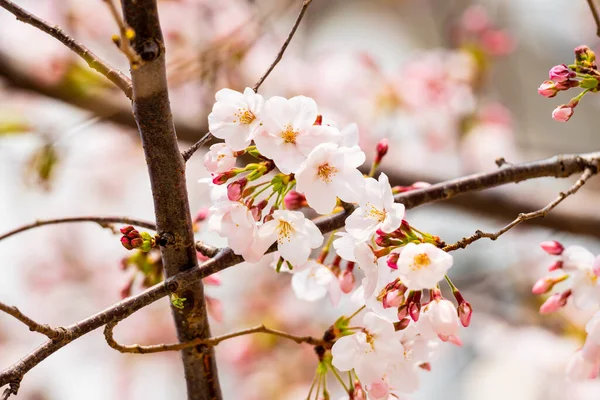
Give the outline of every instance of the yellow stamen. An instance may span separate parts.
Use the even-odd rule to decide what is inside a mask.
[[[233,114],[238,118],[238,119],[241,124],[249,124],[253,122],[256,118],[256,116],[250,111],[244,108],[238,110],[238,113]],[[235,119],[233,122],[237,122]]]
[[[384,210],[380,210],[374,206],[370,203],[367,203],[366,209],[367,207],[366,217],[374,219],[378,221],[378,222],[382,222],[384,221],[386,216],[386,212]]]
[[[278,237],[278,242],[281,243],[285,240],[290,241],[291,239],[291,235],[293,234],[294,230],[290,223],[286,221],[279,221],[279,223],[277,227]]]
[[[431,263],[431,261],[428,255],[424,253],[423,253],[416,255],[413,259],[413,263],[411,263],[410,267],[413,271],[420,270],[420,269],[428,267]]]
[[[285,129],[285,130],[281,132],[281,137],[284,141],[284,143],[290,143],[295,144],[298,133],[298,132],[293,130],[292,126],[286,124]]]
[[[327,183],[330,183],[333,176],[335,176],[338,171],[335,167],[329,165],[329,163],[321,164],[318,168],[317,174],[321,180],[322,180]]]

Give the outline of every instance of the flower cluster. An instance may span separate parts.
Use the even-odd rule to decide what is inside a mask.
[[[367,157],[358,145],[358,129],[355,123],[343,128],[321,115],[314,100],[305,96],[264,98],[247,87],[243,93],[228,89],[219,90],[209,121],[211,133],[225,142],[212,145],[205,157],[204,165],[211,174],[215,204],[208,211],[208,229],[227,239],[230,248],[249,262],[259,262],[269,250],[276,250],[274,269],[292,273],[292,288],[299,298],[312,302],[328,295],[335,306],[345,293],[368,309],[360,326],[349,326],[350,318],[342,318],[336,322],[329,352],[322,357],[328,368],[355,372],[362,390],[372,399],[383,399],[396,392],[412,392],[418,388],[418,370],[429,370],[434,350],[441,341],[462,344],[458,335],[459,325],[469,326],[472,309],[446,275],[453,263],[453,257],[441,249],[443,242],[437,237],[417,230],[405,220],[405,206],[394,201],[394,194],[427,186],[423,181],[407,187],[392,187],[384,172],[374,179],[377,168],[388,151],[388,142],[384,139],[378,145],[370,173],[365,177],[359,169]],[[318,214],[327,215],[343,209],[353,209],[345,222],[345,232],[332,232],[326,240],[316,225],[301,210],[308,207]],[[442,296],[438,283],[445,278],[448,282],[458,303],[458,307]],[[254,161],[238,167],[238,158],[244,156]],[[316,260],[309,256],[326,242]],[[424,290],[428,291],[429,301],[424,300]],[[361,286],[354,285],[362,274]]]
[[[547,241],[540,245],[547,253],[560,257],[557,261],[548,268],[549,271],[556,271],[561,273],[541,278],[535,283],[532,290],[533,294],[544,294],[554,290],[556,285],[562,282],[560,291],[556,290],[540,307],[540,313],[545,314],[555,312],[567,304],[568,299],[572,298],[574,306],[580,309],[600,309],[600,285],[598,279],[600,275],[600,256],[595,256],[586,249],[580,246],[572,246],[565,248],[558,241]],[[584,345],[572,358],[567,367],[567,377],[572,381],[596,378],[600,372],[600,312],[598,310],[586,326],[587,337]]]
[[[586,46],[580,46],[574,49],[575,55],[575,59],[574,64],[568,65],[562,64],[552,67],[549,72],[549,80],[544,81],[538,89],[538,93],[547,98],[553,98],[561,91],[565,91],[573,88],[578,87],[584,90],[574,97],[566,104],[560,105],[553,112],[551,117],[557,121],[566,122],[572,117],[575,108],[583,97],[589,92],[597,92],[600,78],[600,74],[595,59],[595,53]]]

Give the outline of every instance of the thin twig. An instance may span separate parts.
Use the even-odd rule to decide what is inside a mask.
[[[488,233],[477,230],[473,235],[466,237],[455,243],[444,247],[443,250],[448,252],[467,247],[470,244],[482,238],[487,238],[493,241],[514,227],[523,222],[536,218],[543,218],[552,210],[568,197],[576,193],[596,172],[591,169],[586,169],[581,176],[571,188],[566,192],[561,192],[556,199],[544,207],[536,211],[528,213],[522,213],[510,223],[501,229],[494,233]]]
[[[587,0],[590,9],[597,28],[596,33],[599,38],[600,36],[600,16],[598,11],[594,0]]]
[[[117,69],[111,66],[102,60],[84,45],[78,42],[73,38],[65,33],[59,26],[52,26],[45,21],[18,6],[9,0],[0,0],[0,6],[14,15],[20,21],[31,25],[50,35],[62,43],[86,61],[91,68],[103,75],[123,91],[128,98],[132,99],[132,87],[130,79]]]
[[[9,306],[1,302],[0,303],[0,310],[12,316],[27,326],[31,332],[37,332],[46,336],[51,340],[56,340],[60,341],[64,337],[65,329],[63,328],[53,328],[48,325],[38,323],[34,321],[30,318],[25,315],[17,308],[13,306]]]
[[[113,0],[103,0],[107,5],[111,14],[119,29],[120,33],[120,37],[113,37],[113,40],[121,51],[128,59],[132,67],[138,68],[142,61],[141,58],[131,45],[131,38],[134,38],[135,33],[124,21],[116,7]]]
[[[2,395],[1,400],[7,400],[10,396],[11,394],[16,396],[18,393],[19,388],[21,379],[17,379],[16,381],[10,382],[9,387],[4,391]]]
[[[201,138],[189,148],[186,151],[182,152],[182,156],[184,160],[184,162],[187,162],[196,151],[212,138],[212,136],[211,132],[208,132]]]
[[[278,63],[279,63],[283,56],[283,55],[291,41],[299,25],[302,20],[307,9],[312,0],[304,0],[299,14],[286,40],[280,49],[275,59],[265,73],[257,82],[253,87],[253,91],[257,92],[259,88]]]
[[[67,223],[86,222],[93,222],[98,224],[102,227],[105,228],[109,227],[109,224],[116,223],[121,223],[140,227],[153,230],[156,230],[156,225],[152,222],[123,217],[106,217],[85,216],[81,217],[73,217],[43,220],[39,220],[33,223],[27,224],[0,235],[0,241],[16,234],[32,229],[43,226]]]
[[[280,331],[268,328],[263,325],[246,329],[228,334],[205,339],[195,339],[190,341],[179,343],[151,345],[143,346],[138,344],[130,345],[123,345],[116,342],[113,336],[113,330],[118,322],[110,322],[105,326],[104,333],[105,338],[110,347],[122,353],[147,354],[171,351],[178,351],[202,345],[213,347],[228,339],[245,335],[257,333],[265,333],[285,338],[293,341],[299,344],[304,343],[312,345],[322,345],[325,341],[309,336],[297,336]]]
[[[137,311],[172,293],[181,292],[195,285],[205,277],[243,262],[243,258],[229,249],[223,249],[217,255],[196,268],[190,269],[168,278],[164,282],[147,289],[73,325],[66,327],[67,333],[65,340],[59,342],[51,341],[46,342],[0,373],[0,387],[21,379],[26,373],[48,357],[72,341],[112,321],[121,321]],[[427,203],[449,199],[458,195],[491,188],[506,184],[544,177],[566,178],[571,175],[590,169],[595,172],[600,168],[600,152],[578,155],[564,155],[542,160],[519,164],[508,165],[496,171],[468,176],[439,183],[423,189],[401,193],[394,196],[395,200],[405,205],[408,210]],[[321,218],[315,221],[321,232],[326,233],[342,227],[351,210],[349,209]],[[277,246],[272,246],[271,250]]]

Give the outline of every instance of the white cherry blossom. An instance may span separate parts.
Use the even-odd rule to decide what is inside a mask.
[[[255,92],[250,88],[246,88],[242,93],[226,88],[218,91],[215,96],[216,101],[211,112],[208,117],[209,127],[210,132],[216,137],[224,139],[225,143],[235,151],[243,150],[249,145],[254,136],[256,130],[260,125],[260,116],[264,103],[263,97]]]
[[[357,262],[356,258],[354,254],[357,246],[357,242],[352,235],[346,232],[339,232],[335,233],[338,238],[333,241],[333,246],[337,254],[344,259],[348,261]]]
[[[322,143],[312,150],[308,157],[301,165],[296,174],[297,191],[305,194],[308,203],[317,213],[324,214],[331,213],[335,207],[338,197],[345,202],[358,202],[363,194],[365,181],[362,174],[357,168],[365,162],[365,154],[358,148],[340,147],[333,143]]]
[[[271,244],[277,241],[280,255],[294,266],[299,266],[307,262],[311,250],[320,247],[323,242],[323,236],[320,231],[314,223],[306,218],[302,212],[282,210],[275,210],[272,215],[273,219],[266,222],[258,228],[258,239],[253,247],[253,251],[258,254],[264,254]]]
[[[382,378],[388,365],[392,364],[402,355],[404,350],[401,341],[402,332],[396,332],[392,323],[371,312],[366,312],[363,322],[364,329],[354,334],[339,338],[332,347],[332,363],[338,370],[347,371],[354,369],[361,382],[374,382]]]
[[[424,324],[428,325],[439,338],[444,341],[453,340],[456,338],[460,323],[458,316],[457,309],[451,301],[445,299],[437,300],[435,299],[425,306],[421,318],[425,319]]]
[[[204,165],[209,172],[214,173],[221,173],[232,169],[236,163],[236,158],[232,149],[226,143],[218,143],[211,146],[209,150],[204,157]]]
[[[353,212],[346,220],[346,231],[358,241],[368,241],[375,233],[379,229],[386,233],[390,233],[399,228],[405,215],[405,208],[403,204],[395,203],[388,177],[383,173],[381,173],[378,181],[372,178],[365,178],[365,192],[363,197],[359,202],[360,207]]]
[[[422,244],[409,243],[401,249],[399,258],[397,262],[398,272],[404,284],[411,290],[419,290],[433,288],[439,281],[443,279],[446,273],[453,263],[453,257],[446,252],[429,243],[420,243]]]
[[[362,281],[362,285],[364,288],[364,298],[366,299],[370,297],[374,292],[378,282],[378,280],[380,265],[384,268],[388,267],[383,265],[386,261],[383,259],[377,259],[370,246],[365,243],[360,243],[356,245],[354,254],[358,266],[364,273],[364,277]]]
[[[271,158],[283,173],[296,173],[302,163],[316,146],[322,143],[335,142],[339,139],[340,134],[338,129],[330,126],[314,125],[317,115],[317,105],[313,99],[303,96],[297,96],[290,99],[275,96],[266,101],[262,118],[263,125],[254,138],[258,151],[265,156]]]
[[[209,209],[211,215],[208,221],[208,225],[214,232],[227,239],[228,245],[235,253],[243,256],[246,261],[253,262],[259,261],[261,256],[257,256],[252,253],[252,249],[257,235],[256,223],[249,209],[244,205],[238,202],[232,202],[226,201],[217,204]]]
[[[325,297],[328,293],[332,305],[338,306],[342,294],[339,281],[332,271],[324,265],[314,260],[310,260],[306,263],[290,271],[293,273],[291,284],[293,290],[297,297],[303,300],[310,301],[315,301]]]

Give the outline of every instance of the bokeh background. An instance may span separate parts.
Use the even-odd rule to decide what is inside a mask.
[[[493,170],[498,156],[512,162],[549,157],[556,154],[594,151],[600,147],[597,131],[598,100],[591,94],[577,107],[575,115],[567,125],[553,121],[549,115],[556,105],[569,101],[565,95],[549,100],[538,95],[536,90],[554,64],[571,63],[573,47],[582,44],[597,48],[596,28],[585,0],[314,0],[281,63],[261,88],[264,95],[314,96],[324,116],[343,125],[356,121],[367,153],[385,136],[390,139],[390,152],[381,166],[395,184],[407,185],[417,181],[435,182],[473,172]],[[153,220],[151,194],[142,151],[126,97],[57,42],[0,9],[0,232],[42,218],[88,215],[119,215]],[[536,313],[541,301],[530,294],[530,287],[552,261],[537,245],[548,238],[586,246],[596,253],[600,251],[600,219],[597,208],[600,192],[600,181],[592,180],[575,196],[562,203],[548,218],[527,223],[492,242],[482,240],[457,253],[451,275],[475,310],[471,328],[462,331],[463,348],[447,347],[430,372],[422,372],[422,390],[406,399],[564,399],[597,399],[599,383],[567,384],[563,372],[569,356],[582,344],[583,325],[590,315],[572,309],[544,318]],[[204,135],[215,92],[224,86],[239,90],[253,85],[273,60],[300,9],[301,0],[159,0],[166,41],[171,100],[182,149]],[[41,322],[56,326],[70,324],[117,302],[132,278],[132,270],[122,271],[122,259],[129,255],[112,232],[90,223],[39,228],[0,242],[0,298]],[[107,347],[99,330],[82,338],[53,355],[26,375],[18,398],[31,400],[76,399],[184,399],[183,376],[178,354],[123,355]],[[289,275],[276,273],[266,265],[244,265],[222,272],[219,285],[209,285],[213,334],[224,333],[261,323],[295,333],[318,335],[352,305],[346,300],[336,310],[325,300],[312,304],[296,299],[289,287]],[[311,348],[259,335],[224,342],[216,349],[225,399],[304,399],[317,363]],[[541,208],[575,180],[539,179],[422,207],[407,214],[412,225],[452,242],[479,229],[496,230],[521,213]],[[103,58],[127,72],[127,63],[109,38],[118,30],[102,0],[29,0],[16,3],[64,29]],[[149,344],[175,340],[167,299],[137,313],[115,329],[120,342]],[[6,315],[0,315],[0,367],[9,366],[44,340]],[[207,177],[199,151],[188,164],[188,183],[192,210],[210,206],[210,194],[197,180]],[[205,234],[200,223],[198,236],[218,246],[225,243]],[[136,279],[130,291],[140,291],[142,283]]]

